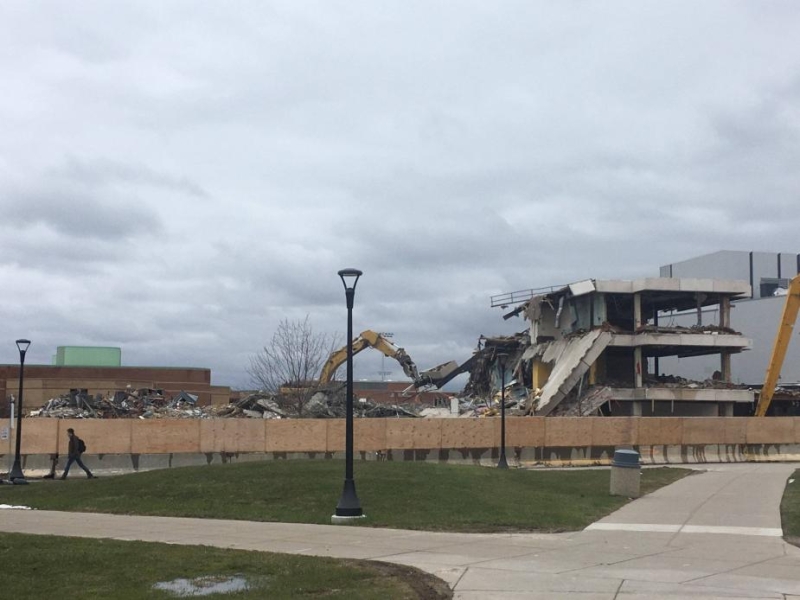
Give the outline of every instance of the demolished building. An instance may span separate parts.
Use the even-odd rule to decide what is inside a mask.
[[[516,376],[524,380],[530,391],[522,412],[541,416],[605,414],[643,416],[731,416],[752,411],[754,391],[731,383],[731,356],[751,348],[751,340],[730,328],[731,301],[751,295],[750,285],[741,281],[698,279],[650,278],[632,281],[612,280],[586,280],[541,293],[534,290],[492,297],[492,305],[506,307],[513,302],[520,304],[504,317],[521,316],[530,323],[525,348],[515,353],[511,368]],[[690,360],[698,356],[718,356],[719,368],[708,381],[690,382],[661,371],[659,362],[664,356]],[[674,325],[668,315],[690,309],[696,311],[697,321],[691,327]],[[708,306],[718,306],[716,322],[702,322]]]

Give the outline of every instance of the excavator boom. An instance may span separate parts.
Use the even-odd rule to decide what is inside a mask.
[[[755,415],[760,417],[765,416],[772,400],[791,338],[792,333],[800,307],[800,275],[796,275],[790,282],[781,320],[774,343],[771,358],[766,371],[764,383],[760,393]]]
[[[405,374],[410,378],[416,381],[419,376],[417,367],[405,350],[392,344],[387,338],[376,332],[367,329],[352,341],[354,355],[368,347],[375,348],[389,358],[393,358],[399,362]],[[326,383],[332,381],[337,369],[347,360],[347,345],[332,353],[322,369],[319,382]]]

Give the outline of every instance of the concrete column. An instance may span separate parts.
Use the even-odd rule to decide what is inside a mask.
[[[642,417],[642,411],[643,413],[642,405],[642,401],[633,401],[632,404],[632,416]]]
[[[642,326],[642,318],[641,297],[641,293],[635,293],[633,298],[634,302],[633,307],[634,313],[633,317],[634,323],[634,330],[636,330]]]
[[[699,293],[696,296],[696,309],[697,323],[696,323],[698,327],[702,327],[702,307],[703,295]]]
[[[731,353],[724,350],[721,354],[721,373],[722,381],[729,383],[731,382]]]
[[[534,390],[542,388],[545,384],[552,370],[552,365],[541,361],[537,358],[534,358],[532,366],[532,386]]]
[[[634,388],[641,388],[643,384],[643,380],[642,373],[643,375],[642,354],[642,348],[637,346],[634,350],[634,382],[635,380]]]
[[[719,416],[728,417],[734,417],[734,405],[731,401],[727,403],[720,403],[719,408]]]
[[[726,296],[721,298],[720,303],[720,316],[719,327],[730,328],[730,317],[731,303],[729,297]]]

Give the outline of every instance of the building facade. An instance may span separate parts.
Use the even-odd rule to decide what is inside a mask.
[[[229,386],[212,386],[210,369],[201,368],[73,366],[25,365],[23,398],[25,411],[44,405],[48,400],[76,390],[85,390],[90,395],[113,395],[114,391],[130,389],[135,390],[144,388],[164,390],[166,394],[175,395],[183,391],[198,396],[198,405],[228,404],[231,393]],[[0,394],[7,399],[18,396],[20,365],[0,365]],[[1,402],[0,410],[4,416],[9,413],[8,402]]]
[[[692,278],[727,278],[740,280],[751,284],[750,296],[734,299],[731,309],[731,327],[746,334],[753,341],[750,351],[732,356],[733,381],[758,388],[762,385],[786,299],[781,294],[788,286],[789,281],[800,272],[800,254],[738,251],[720,251],[660,267],[661,277]],[[690,379],[703,380],[709,378],[718,367],[712,358],[700,358],[696,360],[682,360],[676,356],[663,360],[659,367]],[[800,382],[800,343],[793,339],[784,362],[780,382],[784,384]],[[680,325],[691,324],[695,318],[691,311],[672,311],[661,316],[662,321]],[[706,321],[715,319],[717,307],[704,308]]]
[[[515,355],[514,368],[516,375],[532,383],[526,412],[536,415],[582,416],[598,414],[649,416],[728,416],[751,410],[754,397],[753,391],[733,385],[732,357],[749,348],[752,341],[730,327],[732,302],[751,295],[750,285],[743,281],[701,279],[651,278],[632,281],[610,280],[589,280],[575,283],[547,293],[535,295],[509,314],[521,314],[529,323],[528,337]],[[664,371],[666,359],[694,360],[704,356],[716,366],[711,378],[700,385]],[[690,311],[695,320],[691,327],[664,322],[662,315]]]

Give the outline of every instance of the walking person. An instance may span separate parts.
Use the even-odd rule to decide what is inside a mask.
[[[70,428],[67,431],[69,437],[68,458],[64,471],[60,479],[64,480],[67,476],[71,466],[75,462],[86,472],[87,478],[91,479],[95,477],[84,464],[81,459],[81,455],[86,449],[85,443],[79,437],[75,435],[74,429]]]

